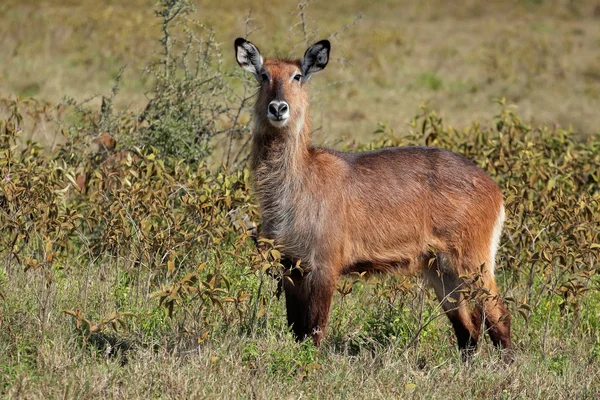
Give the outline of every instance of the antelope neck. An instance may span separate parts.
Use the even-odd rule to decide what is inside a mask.
[[[303,172],[308,165],[311,148],[310,137],[310,124],[307,120],[300,124],[290,121],[285,127],[279,128],[274,127],[265,119],[261,119],[256,125],[253,139],[251,161],[251,171],[271,174],[271,180],[277,175],[282,179],[296,179],[301,177]]]

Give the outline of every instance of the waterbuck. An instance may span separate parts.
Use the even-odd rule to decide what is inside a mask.
[[[316,345],[322,340],[329,316],[332,297],[341,276],[352,272],[422,274],[432,286],[454,328],[460,350],[468,356],[476,347],[481,327],[484,322],[494,345],[510,350],[510,315],[498,293],[494,275],[495,258],[505,215],[502,194],[497,185],[485,172],[465,157],[447,150],[431,147],[397,147],[368,152],[348,153],[313,147],[310,140],[311,124],[307,84],[312,75],[326,67],[330,53],[330,41],[323,40],[309,47],[301,60],[263,59],[257,47],[243,38],[237,38],[234,44],[238,65],[255,75],[259,86],[254,110],[254,128],[250,161],[255,191],[263,221],[261,234],[281,246],[286,257],[294,262],[299,260],[303,273],[296,273],[284,283],[288,322],[299,340],[311,337]],[[476,301],[465,295],[465,289],[487,294]]]

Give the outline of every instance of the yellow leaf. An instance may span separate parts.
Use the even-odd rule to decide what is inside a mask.
[[[274,249],[272,249],[271,252],[271,256],[276,260],[280,260],[281,258],[281,254],[278,250]]]
[[[202,335],[202,336],[198,338],[198,343],[200,343],[204,342],[207,338],[209,334],[209,331],[205,331]]]
[[[79,318],[79,311],[65,310],[63,310],[63,313],[70,315],[77,318],[78,316]]]
[[[250,296],[250,294],[244,293],[243,293],[239,295],[238,300],[240,302],[247,300]]]

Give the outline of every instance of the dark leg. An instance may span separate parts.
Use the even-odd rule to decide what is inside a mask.
[[[292,279],[293,283],[286,278],[283,279],[283,284],[285,292],[288,327],[291,327],[298,341],[304,340],[306,336],[306,320],[308,305],[308,295],[305,291],[301,274],[299,271],[292,271],[290,278]]]
[[[481,317],[479,311],[477,310],[472,313],[468,313],[466,305],[454,311],[450,311],[446,313],[452,324],[456,335],[458,347],[461,353],[462,358],[466,361],[472,357],[476,350],[479,337],[479,333],[481,324]]]
[[[462,356],[463,360],[467,360],[475,353],[479,337],[482,319],[480,309],[470,312],[468,302],[460,289],[464,286],[464,281],[455,274],[445,263],[449,263],[448,259],[443,254],[439,254],[433,265],[426,271],[425,276],[433,287],[442,307],[453,326],[457,340],[457,344]]]
[[[328,321],[332,299],[336,285],[336,280],[313,272],[302,276],[299,271],[293,271],[290,277],[293,283],[286,279],[284,281],[284,288],[286,296],[286,304],[288,324],[291,326],[297,340],[303,340],[308,337],[311,337],[317,346],[324,336],[325,329]]]
[[[312,277],[308,306],[308,310],[306,332],[313,340],[315,345],[319,345],[324,336],[329,317],[331,304],[337,281],[334,279],[327,279]]]

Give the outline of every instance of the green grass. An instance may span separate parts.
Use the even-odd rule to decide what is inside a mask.
[[[416,82],[417,86],[430,89],[436,91],[441,89],[443,85],[443,80],[434,73],[428,72],[424,72],[418,76]]]

